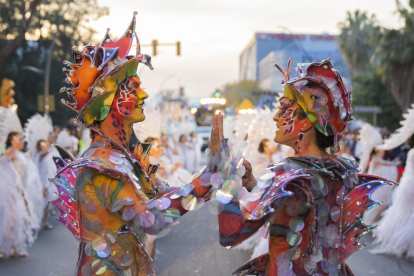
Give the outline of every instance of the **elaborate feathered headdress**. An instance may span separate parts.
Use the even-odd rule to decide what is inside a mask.
[[[25,125],[24,130],[24,136],[27,143],[28,151],[32,153],[32,154],[36,153],[36,146],[38,141],[44,139],[42,140],[48,141],[49,135],[53,133],[53,127],[52,123],[51,118],[45,115],[43,116],[39,114],[36,114],[31,117]]]
[[[321,62],[307,63],[298,63],[296,70],[299,76],[291,80],[289,72],[291,59],[289,59],[286,73],[279,65],[273,63],[281,72],[285,77],[285,81],[283,81],[284,89],[284,94],[283,96],[295,101],[301,106],[312,123],[320,132],[326,136],[334,136],[335,145],[343,138],[341,133],[353,119],[351,115],[351,93],[346,87],[340,73],[336,70],[331,62],[330,58]]]
[[[85,46],[83,52],[77,51],[75,46],[73,49],[73,56],[74,62],[64,61],[64,65],[69,65],[70,69],[62,68],[67,74],[66,83],[71,84],[73,87],[62,87],[61,92],[67,92],[69,96],[75,102],[69,102],[62,99],[63,103],[78,112],[77,118],[80,118],[82,122],[89,126],[95,122],[104,120],[107,116],[119,84],[125,79],[132,76],[138,76],[136,71],[139,63],[144,63],[152,70],[151,57],[140,53],[140,47],[139,40],[135,32],[136,16],[137,12],[134,12],[132,21],[123,36],[115,41],[110,38],[108,30],[104,39],[99,46],[92,46],[89,44]],[[135,35],[137,42],[137,51],[135,55],[128,55]]]
[[[2,107],[0,105],[0,154],[2,154],[4,150],[6,145],[5,145],[7,138],[8,134],[13,131],[17,132],[22,133],[22,128],[20,120],[17,114],[17,105],[13,105],[8,108]]]
[[[377,148],[383,150],[387,150],[395,148],[399,146],[409,139],[414,133],[414,105],[413,103],[411,108],[407,110],[407,113],[404,113],[403,116],[404,120],[399,123],[403,126],[398,129],[391,135],[389,139],[385,140],[383,144],[379,146],[377,146]]]

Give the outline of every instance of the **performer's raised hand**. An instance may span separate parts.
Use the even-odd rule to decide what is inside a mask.
[[[220,149],[220,145],[223,139],[224,139],[223,130],[223,115],[219,112],[218,114],[214,116],[213,121],[213,126],[212,128],[210,142],[209,147],[213,154],[219,153]]]
[[[257,182],[252,172],[252,167],[250,162],[246,160],[243,161],[243,166],[245,167],[246,171],[242,178],[242,184],[249,192],[256,186]]]

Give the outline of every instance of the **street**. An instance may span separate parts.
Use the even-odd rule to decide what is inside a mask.
[[[237,268],[249,259],[251,252],[228,249],[221,247],[218,241],[218,231],[217,218],[209,213],[205,205],[200,210],[186,214],[166,237],[160,238],[157,242],[157,253],[155,259],[154,269],[158,276],[195,275],[203,275],[226,276],[230,275],[232,270]],[[77,259],[77,242],[65,227],[55,222],[53,231],[40,231],[39,237],[35,244],[31,247],[27,258],[13,258],[4,260],[0,265],[0,276],[68,276],[72,275]],[[414,275],[414,262],[405,259],[382,255],[374,255],[369,252],[369,247],[354,254],[347,262],[356,276],[365,275],[386,276],[395,275],[399,276]],[[370,244],[373,240],[368,236],[366,240]]]

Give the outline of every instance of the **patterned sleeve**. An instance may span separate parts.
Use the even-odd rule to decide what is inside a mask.
[[[247,220],[251,213],[247,210],[254,210],[256,205],[258,204],[260,200],[248,203],[247,208],[241,208],[240,203],[238,202],[232,201],[229,203],[224,205],[224,209],[222,213],[218,216],[220,239],[220,244],[225,247],[230,246],[234,246],[239,244],[251,236],[259,230],[263,225],[266,221],[267,217],[266,216],[258,220]]]

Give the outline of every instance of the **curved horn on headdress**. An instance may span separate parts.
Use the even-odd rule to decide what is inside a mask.
[[[287,63],[287,68],[286,73],[283,69],[283,68],[274,61],[272,59],[272,64],[279,69],[279,70],[283,75],[285,77],[285,81],[283,82],[288,82],[290,78],[290,66],[292,58],[290,57]]]

